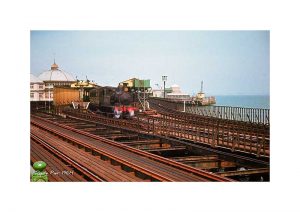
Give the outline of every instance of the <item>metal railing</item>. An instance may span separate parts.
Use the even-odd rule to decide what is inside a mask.
[[[256,123],[269,124],[269,109],[253,108],[234,107],[226,106],[186,106],[186,112],[191,113],[219,118],[224,119],[240,121]]]
[[[254,108],[235,107],[225,106],[205,106],[195,105],[187,103],[185,106],[185,112],[210,117],[220,118],[222,119],[247,122],[256,123],[270,125],[270,109]],[[149,101],[157,105],[160,105],[167,108],[179,111],[183,111],[184,107],[184,102],[179,102],[169,101],[164,99],[158,98],[151,98]]]
[[[73,110],[65,111],[67,115],[99,122],[106,125],[136,132],[137,133],[146,133],[152,135],[156,135],[174,138],[184,139],[208,145],[214,148],[224,148],[229,149],[233,152],[238,151],[245,153],[256,155],[258,157],[264,156],[265,157],[269,157],[270,153],[269,147],[270,141],[270,136],[269,127],[270,126],[247,122],[236,122],[224,119],[218,119],[207,117],[202,117],[200,120],[196,118],[192,120],[188,117],[177,114],[163,114],[159,117],[155,117],[144,115],[139,115],[134,119],[128,120],[109,118],[103,116],[81,112]]]

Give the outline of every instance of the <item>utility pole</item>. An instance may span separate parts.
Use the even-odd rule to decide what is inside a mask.
[[[167,76],[162,76],[162,79],[164,83],[164,99],[165,97],[165,84],[167,80]]]
[[[143,81],[143,86],[144,96],[143,94],[144,100],[144,112],[146,110],[145,105],[145,81]]]

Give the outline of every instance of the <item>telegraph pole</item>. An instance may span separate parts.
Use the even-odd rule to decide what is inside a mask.
[[[167,76],[162,76],[162,79],[164,83],[164,99],[165,97],[165,84],[167,80]]]

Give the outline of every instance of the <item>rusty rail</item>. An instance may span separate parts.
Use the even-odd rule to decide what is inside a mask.
[[[268,158],[270,153],[269,145],[270,141],[269,134],[269,127],[266,125],[243,122],[207,117],[198,117],[191,114],[189,116],[185,113],[162,113],[160,117],[150,116],[137,116],[137,118],[131,121],[107,118],[102,116],[91,114],[80,113],[68,111],[66,114],[73,116],[101,122],[101,123],[134,131],[138,133],[145,133],[189,140],[195,142],[205,144],[215,148],[219,147],[229,149],[233,152],[238,151],[258,156],[259,157],[263,156]]]
[[[265,125],[261,125],[248,123],[242,123],[219,119],[212,119],[208,118],[199,120],[186,119],[180,115],[170,114],[164,114],[160,117],[156,117],[146,116],[140,119],[145,123],[140,125],[149,133],[163,135],[169,137],[173,137],[185,139],[210,145],[212,147],[222,147],[231,149],[233,151],[241,151],[257,155],[257,157],[264,156],[269,156],[269,130]]]
[[[79,163],[72,159],[67,155],[58,150],[54,147],[50,145],[46,142],[37,136],[32,133],[30,135],[33,140],[39,143],[44,146],[47,150],[51,151],[52,153],[53,154],[65,161],[67,162],[77,169],[89,178],[97,182],[103,182],[104,180],[98,176],[93,173],[85,167],[79,164]]]
[[[198,177],[198,181],[233,181],[226,178],[221,177],[217,175],[200,170],[196,169],[180,163],[158,156],[149,153],[121,144],[115,142],[110,140],[99,137],[83,131],[47,120],[43,120],[45,122],[52,125],[52,128],[43,124],[39,123],[38,119],[42,120],[42,119],[35,116],[35,120],[30,120],[34,124],[61,135],[58,129],[53,129],[53,125],[57,127],[63,128],[72,131],[76,134],[80,134],[94,139],[110,145],[110,148],[116,147],[120,148],[127,151],[125,152],[132,152],[129,154],[135,154],[151,159],[151,161],[155,161],[160,163],[161,165],[156,164],[155,167],[162,169],[166,169],[167,166],[171,170],[167,173],[170,176],[175,176],[177,173],[178,177],[180,172],[176,173],[176,169],[186,172],[185,176],[188,178],[196,180]],[[173,177],[169,179],[155,172],[151,171],[154,167],[149,165],[146,168],[138,166],[136,164],[125,159],[128,157],[135,161],[140,160],[132,155],[131,158],[123,153],[124,158],[118,157],[114,154],[111,154],[90,144],[86,141],[82,141],[78,139],[74,138],[74,136],[69,136],[63,135],[65,138],[70,139],[75,142],[82,146],[87,146],[87,148],[92,149],[92,152],[97,152],[100,154],[104,154],[110,158],[121,163],[138,170],[152,177],[161,181],[173,181]],[[99,141],[94,144],[100,145]],[[172,169],[169,167],[174,167]],[[181,178],[184,182],[183,178]]]
[[[46,162],[47,166],[45,170],[48,174],[49,183],[50,182],[83,182],[87,181],[81,174],[74,170],[74,167],[67,163],[67,164],[68,165],[55,155],[49,151],[42,145],[31,138],[30,141],[30,155],[31,165],[38,161],[42,161]]]

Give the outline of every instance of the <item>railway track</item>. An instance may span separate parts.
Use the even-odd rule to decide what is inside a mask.
[[[104,138],[61,124],[35,116],[31,116],[31,129],[33,138],[37,137],[55,149],[66,155],[76,162],[96,175],[101,176],[101,172],[95,172],[97,166],[106,166],[104,167],[114,166],[118,167],[118,171],[114,172],[124,176],[121,181],[139,181],[138,179],[145,181],[221,181],[226,182],[231,180],[227,178],[188,166],[144,151],[124,145],[108,139]],[[93,160],[90,158],[83,164],[84,158],[90,157],[89,156],[94,158]],[[108,181],[118,181],[117,178],[113,179],[104,178]],[[89,167],[90,161],[93,161],[93,168]],[[57,136],[60,139],[57,141]],[[102,163],[105,161],[106,165]],[[130,178],[131,175],[134,179]],[[105,175],[110,176],[110,174]]]
[[[146,122],[151,123],[157,123],[158,128],[152,127],[153,131],[179,138],[187,139],[209,145],[213,147],[217,147],[230,149],[233,151],[238,151],[255,155],[258,157],[270,157],[270,131],[269,124],[232,120],[200,115],[178,111],[160,103],[154,99],[150,100],[151,108],[153,108],[159,112],[159,116],[146,116]]]
[[[209,172],[214,172],[220,175],[226,175],[227,172],[231,172],[229,176],[233,179],[238,180],[248,173],[251,176],[250,181],[260,181],[258,174],[262,174],[264,180],[268,181],[269,175],[268,169],[269,165],[268,161],[264,161],[260,159],[250,157],[246,155],[242,155],[234,153],[221,151],[215,148],[201,146],[197,143],[191,143],[190,141],[180,140],[163,136],[150,135],[135,128],[135,131],[129,130],[124,126],[114,126],[117,124],[113,121],[123,121],[123,120],[108,119],[113,122],[109,124],[105,124],[92,115],[90,114],[82,114],[72,113],[73,116],[69,116],[64,118],[47,114],[39,114],[43,119],[47,119],[55,122],[61,125],[61,127],[65,127],[77,132],[85,134],[94,138],[101,139],[105,138],[114,141],[113,144],[126,145],[131,150],[138,149],[139,153],[142,150],[144,154],[151,155],[155,154],[173,161],[185,164],[194,168],[205,170]],[[245,172],[238,170],[241,168],[246,168]],[[252,170],[252,172],[247,172],[247,170]],[[265,169],[262,173],[261,169]]]
[[[30,155],[31,165],[36,162],[41,160],[45,162],[46,162],[47,166],[45,171],[47,172],[49,181],[52,182],[84,182],[88,180],[87,176],[83,177],[83,173],[77,174],[79,173],[74,170],[75,168],[70,163],[66,163],[62,160],[61,153],[58,157],[56,153],[56,152],[51,151],[47,150],[48,149],[43,146],[45,145],[42,141],[37,138],[33,136],[31,139],[30,144]]]
[[[189,119],[185,116],[169,113],[161,113],[157,116],[148,116],[146,115],[140,116],[139,120],[141,128],[148,133],[153,133],[181,139],[185,139],[196,142],[209,145],[213,147],[225,148],[257,156],[258,157],[269,157],[270,151],[269,147],[270,141],[269,137],[263,129],[248,123],[240,125],[231,121],[223,120],[219,119],[215,120],[209,120],[212,118],[206,118],[206,120],[201,119],[196,121],[194,117]]]
[[[61,139],[54,136],[50,134],[48,134],[44,131],[36,132],[40,130],[37,128],[33,128],[32,130],[34,134],[32,137],[36,139],[44,145],[48,149],[52,150],[53,153],[60,156],[63,160],[67,161],[79,170],[85,176],[91,181],[101,182],[110,181],[118,181],[135,182],[144,181],[130,173],[121,172],[119,168],[112,165],[104,161],[99,160],[98,161],[96,157],[65,142]]]
[[[229,150],[229,151],[247,155],[250,157],[255,156],[253,157],[261,158],[265,160],[269,160],[269,140],[268,135],[256,133],[253,132],[254,126],[250,125],[251,131],[244,129],[242,131],[238,130],[232,126],[227,124],[222,126],[219,122],[217,125],[213,124],[207,125],[204,121],[204,127],[201,119],[199,123],[194,123],[190,121],[183,120],[177,117],[173,114],[169,115],[161,114],[154,116],[144,115],[142,116],[138,115],[135,119],[129,120],[123,120],[108,118],[103,116],[87,113],[81,113],[73,111],[66,111],[65,113],[71,116],[95,121],[112,126],[117,126],[120,128],[129,129],[137,133],[145,133],[151,135],[163,136],[183,140],[190,141],[190,143],[197,143],[200,145],[205,145],[217,149],[225,151]]]
[[[46,169],[48,176],[50,182],[82,182],[91,180],[94,181],[104,181],[104,180],[95,175],[90,171],[65,154],[54,147],[50,145],[44,140],[37,136],[31,133],[31,162],[32,164],[37,161],[41,160],[47,163]],[[73,167],[72,170],[69,166]],[[68,166],[65,165],[67,162]],[[76,169],[76,172],[73,170]]]

